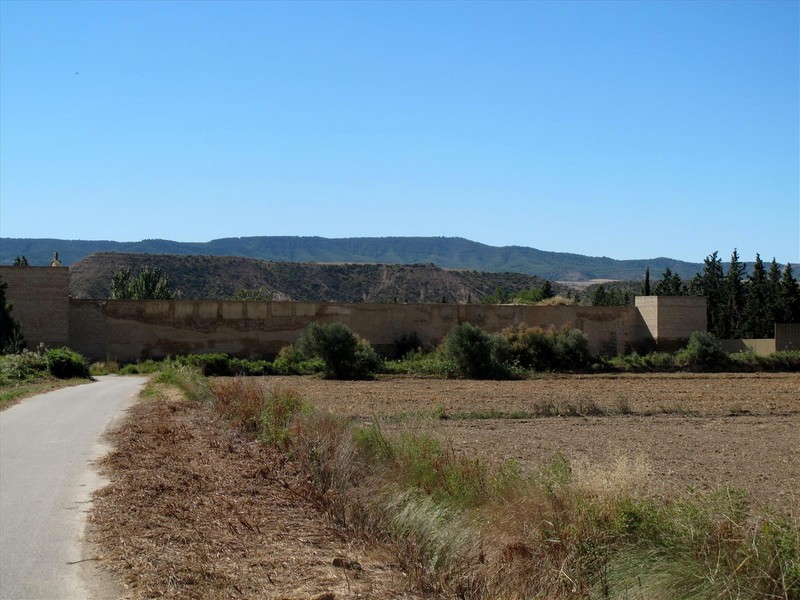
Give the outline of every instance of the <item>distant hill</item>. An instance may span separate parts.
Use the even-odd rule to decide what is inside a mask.
[[[169,278],[175,291],[184,299],[227,299],[240,289],[262,289],[273,294],[274,300],[336,301],[347,302],[404,302],[415,303],[448,301],[454,303],[479,302],[481,298],[502,288],[512,293],[542,286],[544,279],[519,273],[497,273],[445,270],[434,265],[336,264],[270,262],[239,257],[113,253],[95,253],[71,265],[70,290],[72,298],[109,298],[111,275],[124,266],[138,269],[146,265],[160,268]],[[563,289],[556,284],[556,291]]]
[[[58,251],[63,265],[70,265],[95,252],[141,253],[183,255],[235,256],[283,262],[418,264],[434,264],[441,268],[530,274],[556,281],[586,281],[596,279],[627,280],[642,280],[646,268],[650,267],[651,275],[655,280],[667,267],[684,278],[691,278],[702,269],[702,263],[691,263],[662,257],[649,259],[624,260],[545,251],[519,246],[494,247],[460,238],[430,237],[341,238],[335,239],[316,237],[246,237],[220,239],[202,243],[149,240],[130,242],[1,238],[0,243],[0,265],[12,264],[16,255],[26,255],[31,265],[49,265],[54,251]]]

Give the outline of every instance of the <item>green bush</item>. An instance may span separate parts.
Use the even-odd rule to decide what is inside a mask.
[[[64,347],[49,350],[46,354],[47,365],[50,373],[54,376],[61,379],[78,378],[90,378],[90,369],[88,361],[80,354],[68,348]]]
[[[306,375],[320,373],[325,370],[325,366],[322,360],[317,358],[309,359],[293,344],[282,347],[272,364],[272,369],[276,375]]]
[[[510,374],[508,363],[510,352],[509,344],[502,336],[490,334],[476,326],[465,322],[458,326],[448,335],[443,344],[443,355],[448,359],[452,360],[457,370],[464,378],[476,379],[507,378]]]
[[[148,359],[139,363],[130,363],[120,368],[118,372],[119,375],[126,375],[149,374],[154,373],[160,370],[162,365],[152,359]]]
[[[547,332],[538,327],[529,329],[523,324],[516,329],[507,330],[502,333],[509,343],[512,360],[521,368],[536,371],[545,371],[554,369],[556,365],[555,337],[553,331]]]
[[[687,366],[692,367],[710,368],[721,367],[728,363],[727,355],[723,351],[720,342],[712,333],[699,331],[695,331],[691,335],[686,348],[675,354],[678,361]]]
[[[268,361],[254,361],[232,357],[223,353],[208,353],[206,354],[192,354],[177,358],[176,363],[196,367],[206,376],[259,376],[273,374],[274,370]]]
[[[390,374],[402,374],[448,378],[457,377],[459,374],[455,364],[452,360],[444,356],[443,352],[439,351],[429,352],[425,352],[422,348],[405,355],[401,361],[388,361],[383,363],[382,372]]]
[[[523,369],[536,371],[557,370],[577,370],[587,368],[591,363],[592,359],[589,349],[588,339],[582,331],[567,326],[557,331],[553,330],[545,331],[537,327],[529,330],[524,324],[517,328],[504,331],[502,335],[509,345],[510,361]]]
[[[589,344],[587,336],[581,331],[577,329],[566,326],[555,334],[555,348],[556,364],[559,369],[566,370],[576,370],[583,369],[589,366],[592,358],[589,349]]]
[[[346,326],[339,322],[325,324],[319,323],[313,323],[306,328],[297,344],[298,350],[307,358],[319,358],[323,361],[326,376],[336,379],[361,379],[373,376],[380,367],[381,362],[377,355],[368,342],[361,340]]]

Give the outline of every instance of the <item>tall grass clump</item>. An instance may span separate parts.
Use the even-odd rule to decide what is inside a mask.
[[[272,390],[257,380],[246,378],[235,378],[231,380],[219,380],[212,383],[210,389],[218,411],[236,426],[256,436],[269,445],[285,446],[291,436],[289,429],[291,422],[303,407],[303,404],[294,392],[286,390]]]
[[[155,382],[174,386],[183,391],[188,399],[196,401],[206,401],[211,397],[208,380],[197,367],[171,362],[165,362],[155,379]]]
[[[297,343],[298,350],[307,358],[319,358],[324,362],[325,376],[335,379],[364,379],[373,377],[380,367],[381,362],[374,350],[366,340],[360,340],[345,324],[338,322],[331,323],[312,323],[305,329]]]
[[[33,351],[25,350],[17,354],[12,354],[0,355],[0,384],[14,384],[50,376],[48,366],[46,352],[41,348]]]

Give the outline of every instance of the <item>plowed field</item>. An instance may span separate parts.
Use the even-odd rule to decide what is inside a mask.
[[[367,421],[377,418],[387,427],[423,429],[446,441],[456,449],[490,460],[515,459],[525,471],[534,471],[551,461],[557,452],[572,460],[602,463],[622,455],[643,458],[650,468],[649,485],[656,494],[675,494],[691,488],[706,489],[728,486],[746,489],[755,503],[798,515],[800,503],[800,374],[660,374],[656,375],[629,375],[555,376],[523,381],[475,381],[393,378],[359,382],[328,381],[310,377],[267,377],[271,386],[292,389],[316,406]]]

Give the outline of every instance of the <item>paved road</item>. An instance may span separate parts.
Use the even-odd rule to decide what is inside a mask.
[[[92,491],[103,483],[92,467],[93,460],[108,450],[101,441],[101,435],[134,399],[146,377],[99,377],[97,382],[59,390],[27,399],[0,413],[0,596],[1,600],[86,598],[92,595],[82,576],[84,563],[76,562],[91,557],[83,556],[83,536],[88,502]]]

